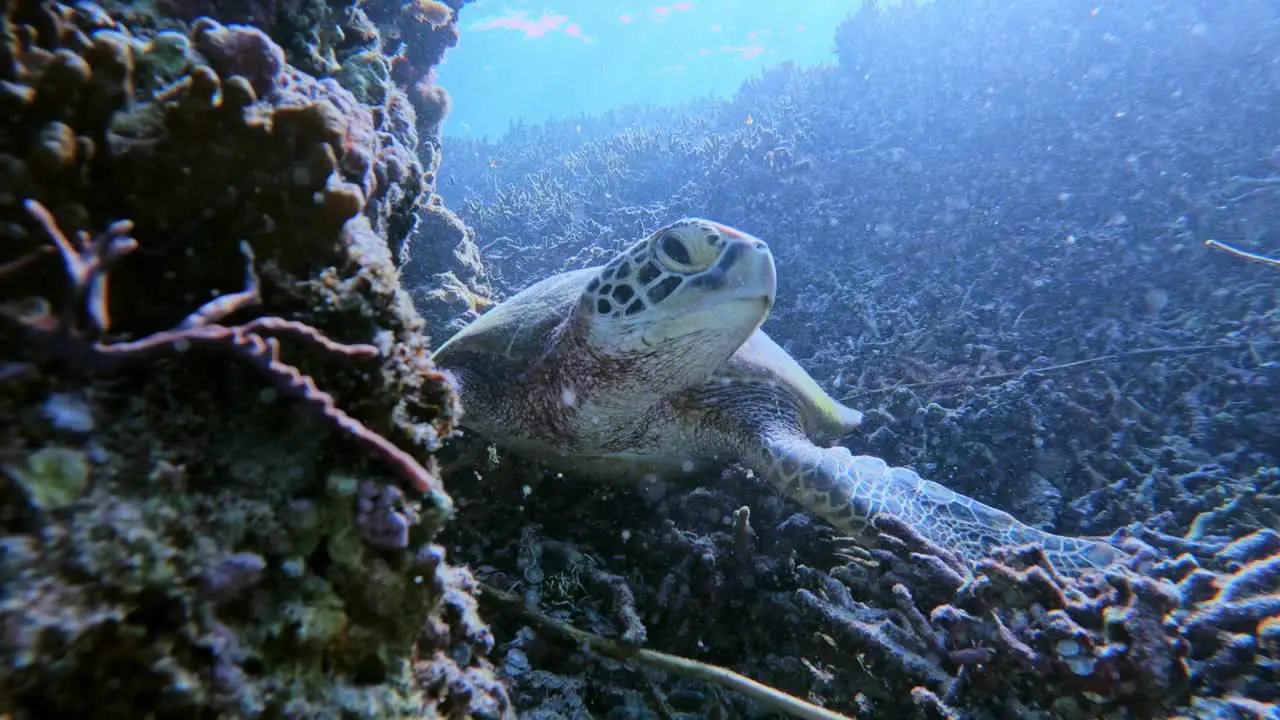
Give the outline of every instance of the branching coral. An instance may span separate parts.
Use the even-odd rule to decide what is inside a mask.
[[[1263,635],[1277,608],[1277,535],[1263,530],[1205,556],[1222,571],[1205,570],[1189,553],[1171,561],[1150,542],[1169,548],[1169,540],[1136,525],[1126,545],[1136,555],[1121,566],[1075,578],[1057,577],[1035,546],[1007,549],[1001,558],[980,562],[972,571],[892,517],[877,518],[881,547],[868,553],[871,565],[836,571],[832,579],[808,572],[824,592],[798,591],[797,601],[845,633],[851,644],[845,651],[870,653],[880,671],[895,684],[919,683],[945,715],[956,708],[981,706],[1010,701],[1055,708],[1056,717],[1085,717],[1096,707],[1115,705],[1170,713],[1191,699],[1233,696],[1254,703],[1275,703],[1276,660]],[[912,595],[926,599],[927,620]],[[875,609],[881,602],[895,605],[893,611]],[[1233,572],[1224,569],[1248,562]]]
[[[77,333],[74,321],[82,301],[97,333],[107,332],[109,321],[106,291],[110,266],[138,246],[134,239],[126,236],[132,224],[120,221],[90,242],[83,242],[78,250],[60,231],[49,213],[38,201],[28,200],[25,206],[61,253],[70,283],[73,302],[64,309],[58,321],[52,315],[10,316],[25,328],[28,338],[82,370],[107,372],[127,364],[144,361],[161,352],[184,352],[191,346],[208,346],[239,353],[264,372],[280,391],[299,397],[319,414],[393,466],[418,492],[432,494],[448,503],[438,479],[409,454],[337,407],[332,396],[318,389],[313,379],[280,360],[278,335],[311,342],[330,354],[354,359],[378,357],[378,348],[368,344],[347,345],[336,342],[309,325],[276,317],[261,317],[237,326],[218,324],[227,316],[261,303],[258,277],[252,265],[253,257],[246,242],[242,247],[246,257],[246,287],[242,292],[220,296],[202,305],[173,330],[157,332],[135,341],[110,343],[94,342]],[[14,262],[19,266],[30,264],[25,259]]]

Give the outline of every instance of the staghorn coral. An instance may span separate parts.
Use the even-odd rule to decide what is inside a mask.
[[[492,640],[474,610],[473,585],[433,542],[451,506],[426,457],[450,431],[455,406],[447,383],[428,363],[422,325],[397,277],[402,247],[422,202],[421,167],[369,108],[336,81],[303,74],[260,30],[205,20],[156,34],[91,5],[22,0],[6,5],[0,25],[0,103],[8,123],[0,141],[0,375],[0,647],[8,670],[0,687],[0,711],[17,718],[62,716],[415,717],[447,714],[502,718],[511,709],[485,658]],[[393,482],[408,488],[390,509],[408,525],[406,543],[366,542],[359,487]]]
[[[970,570],[945,549],[933,545],[890,516],[877,519],[881,546],[866,553],[869,561],[838,569],[830,577],[807,569],[806,573],[821,591],[798,590],[799,603],[844,632],[850,641],[841,651],[868,654],[891,685],[911,689],[923,716],[958,716],[964,708],[995,707],[1050,708],[1054,718],[1093,717],[1114,707],[1149,716],[1196,717],[1215,704],[1254,708],[1257,718],[1276,711],[1276,656],[1264,637],[1276,609],[1278,537],[1274,531],[1262,530],[1229,544],[1197,548],[1201,560],[1186,552],[1171,560],[1171,550],[1187,548],[1187,544],[1136,525],[1116,535],[1134,555],[1122,565],[1072,578],[1056,577],[1036,547],[1012,548]]]
[[[1139,537],[1178,556],[1155,565],[1151,572],[1176,584],[1180,607],[1166,619],[1166,624],[1175,628],[1189,645],[1188,664],[1192,682],[1211,691],[1205,695],[1276,709],[1280,706],[1280,646],[1276,643],[1280,614],[1280,533],[1266,528],[1229,543],[1188,545],[1148,530]]]
[[[869,561],[835,571],[830,578],[819,577],[821,592],[798,591],[803,605],[846,630],[851,641],[841,652],[868,654],[876,659],[878,672],[904,693],[918,685],[942,700],[941,713],[980,707],[1042,708],[1056,717],[1090,717],[1109,705],[1150,714],[1182,704],[1187,694],[1187,677],[1181,661],[1186,645],[1163,630],[1161,620],[1179,602],[1172,586],[1147,577],[1134,565],[1068,579],[1054,574],[1035,547],[1008,549],[1002,558],[980,562],[971,572],[946,549],[933,546],[893,518],[878,519],[881,546],[868,552]],[[863,616],[880,617],[878,624],[869,626]],[[911,648],[911,653],[890,653],[896,647]]]

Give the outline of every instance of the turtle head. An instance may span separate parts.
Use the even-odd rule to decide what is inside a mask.
[[[725,225],[702,219],[683,219],[664,227],[626,249],[605,266],[585,289],[575,313],[585,326],[593,349],[616,359],[655,358],[644,367],[656,390],[695,384],[709,376],[763,323],[773,305],[776,291],[776,274],[772,256],[765,242]],[[671,378],[658,378],[664,371],[672,374]]]

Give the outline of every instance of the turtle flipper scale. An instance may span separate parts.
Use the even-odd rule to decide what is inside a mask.
[[[785,494],[841,530],[854,536],[869,533],[871,520],[878,514],[893,514],[928,539],[957,553],[971,563],[988,556],[997,548],[1039,543],[1057,571],[1072,572],[1105,567],[1124,555],[1116,548],[1100,540],[1054,535],[1026,525],[1004,511],[993,508],[926,479],[908,468],[892,467],[879,458],[853,454],[844,447],[821,448],[804,438],[789,437],[764,443],[764,475]]]

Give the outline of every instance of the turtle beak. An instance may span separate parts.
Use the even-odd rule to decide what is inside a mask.
[[[766,246],[764,250],[763,261],[758,263],[757,267],[752,268],[751,272],[755,275],[754,279],[746,284],[755,288],[755,295],[763,304],[766,317],[774,305],[776,294],[776,274],[772,256]]]
[[[764,299],[766,311],[772,307],[776,296],[776,269],[771,251],[764,241],[732,228],[721,226],[722,235],[730,242],[717,263],[717,270],[723,271],[728,299]]]

